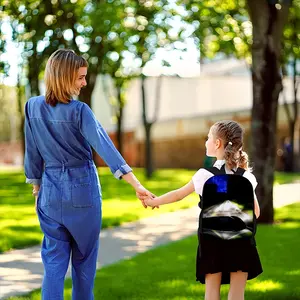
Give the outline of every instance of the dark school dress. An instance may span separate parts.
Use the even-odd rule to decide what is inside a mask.
[[[248,273],[248,280],[255,278],[263,272],[262,267],[256,246],[254,235],[251,239],[244,239],[242,238],[231,240],[222,239],[215,236],[202,233],[199,226],[198,235],[199,244],[197,252],[196,267],[196,280],[204,284],[205,284],[205,275],[222,272],[222,279],[221,284],[226,284],[230,283],[230,273],[240,271]],[[199,207],[202,208],[202,202],[200,197]]]
[[[199,235],[199,243],[196,262],[196,279],[204,284],[205,282],[205,274],[222,272],[222,279],[221,284],[226,284],[230,283],[230,272],[242,271],[248,273],[248,280],[255,278],[263,271],[259,256],[255,244],[250,240],[224,240],[218,239],[212,236]]]

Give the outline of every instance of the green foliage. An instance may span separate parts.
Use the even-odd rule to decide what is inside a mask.
[[[284,33],[283,55],[283,60],[284,64],[288,64],[290,62],[295,60],[296,61],[300,59],[300,35],[299,31],[300,27],[300,0],[294,0],[290,9],[290,11],[287,23],[283,35]]]
[[[167,31],[171,27],[166,20],[172,16],[169,7],[162,1],[114,0],[96,1],[88,0],[70,0],[62,1],[20,0],[12,1],[4,0],[4,12],[10,20],[13,31],[13,40],[25,49],[22,54],[23,62],[28,68],[28,77],[32,90],[37,89],[36,81],[41,74],[46,61],[50,54],[60,47],[73,49],[79,54],[83,55],[89,61],[89,86],[93,89],[97,75],[101,72],[111,74],[114,78],[130,76],[140,73],[140,69],[153,55],[158,47],[163,47],[168,44]],[[123,63],[130,56],[137,65],[124,68]],[[40,68],[34,75],[34,69]],[[30,77],[35,77],[33,82]]]
[[[185,0],[179,0],[189,13],[185,18],[186,22],[194,24],[196,28],[194,35],[196,39],[196,43],[200,50],[201,58],[214,58],[218,53],[222,53],[228,56],[234,56],[241,59],[245,59],[248,64],[252,64],[251,52],[252,38],[252,25],[250,21],[246,3],[246,0],[228,0],[224,1],[220,0],[189,1]],[[283,44],[284,48],[282,61],[285,63],[293,57],[299,58],[300,52],[299,42],[300,0],[294,0],[290,9],[289,20],[285,27]]]
[[[220,0],[189,1],[183,0],[183,2],[189,14],[185,18],[187,22],[192,23],[197,27],[194,33],[200,52],[202,58],[212,58],[218,53],[223,53],[228,56],[234,56],[245,59],[250,65],[251,61],[251,53],[249,47],[252,42],[252,27],[248,15],[244,0],[232,1],[234,0],[228,0],[224,1]]]

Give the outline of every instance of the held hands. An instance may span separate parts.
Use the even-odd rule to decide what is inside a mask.
[[[139,185],[136,189],[136,194],[139,199],[144,207],[145,208],[147,208],[148,204],[145,203],[145,200],[148,199],[152,199],[156,197],[156,196],[146,189],[141,185]],[[159,206],[154,206],[150,205],[148,206],[152,206],[152,209],[157,208],[159,208]]]
[[[148,196],[144,199],[144,203],[148,206],[152,207],[153,210],[155,207],[160,207],[156,205],[155,206],[155,202],[156,202],[154,198]]]

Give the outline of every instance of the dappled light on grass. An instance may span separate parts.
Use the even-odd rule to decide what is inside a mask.
[[[279,172],[275,172],[275,175],[274,184],[282,184],[294,182],[299,182],[300,180],[300,173],[289,173]]]
[[[15,248],[20,248],[40,243],[42,239],[42,234],[34,207],[34,199],[31,193],[31,185],[25,184],[25,179],[23,171],[18,171],[12,170],[8,172],[0,171],[0,182],[1,186],[0,195],[0,253]],[[98,168],[99,177],[102,187],[103,206],[102,210],[103,214],[102,228],[118,226],[126,222],[130,222],[164,213],[197,205],[199,199],[196,194],[186,198],[184,201],[162,206],[158,209],[144,208],[136,197],[134,189],[123,180],[118,181],[113,176],[108,168]],[[136,175],[145,186],[155,194],[160,195],[173,189],[179,188],[192,178],[194,171],[169,169],[156,171],[151,180],[145,180],[144,169],[134,169]]]
[[[42,237],[37,217],[36,218],[35,210],[33,206],[28,206],[26,207],[18,205],[2,205],[0,212],[0,254],[2,250],[8,250],[14,248],[20,248],[28,246],[37,244],[41,241],[41,237]]]
[[[300,228],[300,221],[299,223],[295,222],[289,222],[287,223],[279,223],[280,228],[283,229],[295,229]]]
[[[97,271],[95,283],[95,299],[146,300],[196,300],[203,299],[205,286],[195,281],[195,261],[197,245],[197,239],[196,235],[180,241],[165,245],[139,255],[129,260],[125,260],[110,266],[104,267]],[[248,281],[245,299],[258,300],[300,300],[300,269],[299,250],[299,228],[284,228],[280,225],[259,225],[257,235],[257,243],[264,271],[258,278]],[[300,222],[300,202],[283,209],[287,215],[293,215],[293,219]],[[71,300],[71,279],[66,281],[66,300]],[[229,284],[221,287],[221,299],[227,299]],[[34,300],[39,298],[29,296],[25,298],[11,298],[15,300]]]
[[[157,284],[157,288],[160,290],[165,289],[174,289],[185,290],[187,287],[187,281],[185,280],[179,279],[175,279],[173,280],[164,280],[160,282]]]
[[[296,270],[294,270],[286,272],[285,275],[293,275],[291,276],[296,275],[300,275],[300,269]]]
[[[283,208],[277,209],[275,211],[275,215],[276,221],[281,223],[284,222],[296,222],[300,223],[300,206],[294,205],[290,205],[292,206],[281,207]],[[291,207],[293,207],[292,213],[291,211]]]
[[[271,280],[265,280],[263,281],[257,281],[253,283],[250,282],[247,287],[247,290],[252,291],[268,292],[269,291],[283,289],[284,287],[284,285],[282,283],[273,281]]]

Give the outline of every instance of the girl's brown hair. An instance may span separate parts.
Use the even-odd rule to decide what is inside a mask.
[[[245,151],[242,150],[243,144],[243,137],[244,131],[238,123],[234,121],[228,121],[220,121],[216,123],[212,126],[212,133],[215,139],[219,139],[223,142],[224,148],[224,157],[226,164],[229,169],[234,169],[240,167],[247,170],[249,169],[248,164],[249,164],[248,155]]]
[[[77,73],[79,68],[88,66],[87,61],[82,57],[77,55],[73,50],[63,49],[58,49],[51,55],[46,64],[45,76],[46,96],[45,94],[46,102],[52,106],[55,106],[58,102],[65,103],[69,103],[71,99],[74,94],[74,84],[76,79]]]

